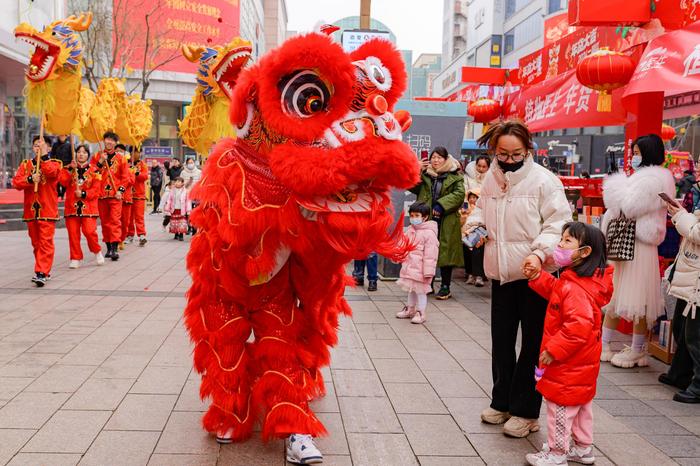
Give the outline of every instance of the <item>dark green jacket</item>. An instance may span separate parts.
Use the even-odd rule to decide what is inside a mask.
[[[464,177],[458,172],[450,172],[443,183],[440,195],[437,201],[444,209],[442,219],[439,223],[439,233],[440,247],[438,261],[438,266],[456,266],[460,267],[464,265],[461,237],[461,227],[459,210],[462,206],[465,198]],[[417,201],[423,202],[432,207],[432,187],[434,179],[424,171],[421,175],[421,182],[409,191],[417,195]]]

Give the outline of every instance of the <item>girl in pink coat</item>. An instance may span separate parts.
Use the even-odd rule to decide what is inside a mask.
[[[413,324],[421,324],[426,321],[425,312],[427,305],[427,294],[431,289],[431,282],[435,274],[439,251],[438,226],[435,221],[428,220],[430,213],[430,208],[426,203],[417,202],[409,207],[410,226],[406,234],[408,239],[415,247],[403,262],[397,284],[408,292],[407,306],[395,316],[401,319],[410,319]]]

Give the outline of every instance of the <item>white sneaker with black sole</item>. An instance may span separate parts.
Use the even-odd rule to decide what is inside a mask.
[[[318,464],[323,462],[323,456],[314,443],[312,435],[300,434],[291,434],[286,441],[286,453],[287,461],[294,464],[306,465],[307,464]]]

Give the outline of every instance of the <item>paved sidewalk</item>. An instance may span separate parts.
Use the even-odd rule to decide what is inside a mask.
[[[183,265],[188,244],[173,241],[159,229],[159,216],[147,218],[151,233],[147,247],[128,246],[119,262],[97,267],[90,261],[79,270],[68,270],[66,229],[57,230],[55,276],[43,290],[35,289],[29,281],[32,270],[31,248],[25,232],[0,232],[0,465],[285,465],[282,441],[264,445],[257,439],[242,444],[220,447],[200,429],[200,416],[205,407],[198,399],[198,377],[191,369],[191,346],[180,321],[189,281]],[[455,299],[444,302],[430,301],[427,324],[419,327],[392,317],[402,306],[403,294],[394,284],[381,282],[377,293],[349,289],[348,293],[355,317],[341,321],[340,344],[333,351],[332,367],[325,371],[328,395],[313,405],[332,435],[318,442],[328,465],[521,465],[525,454],[539,448],[544,440],[543,432],[519,440],[504,438],[499,428],[479,423],[479,412],[488,405],[491,386],[488,290],[455,286]],[[598,465],[700,465],[700,407],[671,402],[672,390],[655,382],[664,365],[656,361],[644,370],[622,370],[603,365],[594,409]]]

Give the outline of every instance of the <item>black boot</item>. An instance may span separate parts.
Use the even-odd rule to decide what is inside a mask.
[[[369,280],[368,285],[368,291],[371,292],[377,291],[377,281],[375,280]]]
[[[119,259],[118,246],[119,243],[117,242],[113,242],[112,245],[112,251],[111,259],[112,261],[116,261]]]
[[[111,258],[113,253],[111,243],[105,243],[107,249],[106,253],[104,257],[107,258]]]

